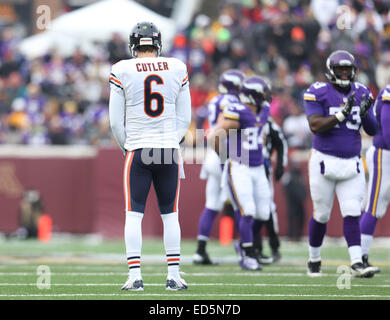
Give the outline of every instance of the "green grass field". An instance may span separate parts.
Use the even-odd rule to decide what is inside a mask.
[[[262,271],[242,271],[238,265],[232,243],[227,246],[222,246],[216,241],[210,241],[208,248],[210,255],[221,263],[217,266],[194,266],[191,257],[196,247],[196,242],[187,240],[182,242],[182,260],[181,267],[184,279],[189,283],[189,289],[184,292],[165,292],[166,267],[163,247],[161,239],[144,239],[142,262],[142,271],[145,288],[144,292],[129,292],[120,290],[127,277],[127,267],[125,261],[123,241],[110,241],[92,236],[76,236],[56,235],[51,242],[46,244],[33,240],[22,241],[0,238],[0,300],[7,300],[167,300],[171,299],[182,300],[266,300],[270,299],[283,300],[346,300],[352,299],[377,300],[390,300],[390,239],[375,239],[370,255],[370,260],[381,268],[381,272],[370,279],[351,278],[344,273],[338,273],[343,265],[349,265],[348,254],[344,239],[334,239],[326,238],[322,252],[323,264],[323,275],[320,279],[306,277],[307,241],[297,242],[282,241],[282,259],[277,263],[263,267]],[[47,266],[50,270],[50,282],[41,280],[37,272],[39,266]],[[42,288],[39,284],[45,285],[50,288]]]

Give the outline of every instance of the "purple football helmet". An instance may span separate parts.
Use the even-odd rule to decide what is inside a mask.
[[[245,77],[245,75],[239,70],[235,69],[231,69],[222,73],[219,79],[219,82],[218,89],[220,93],[225,94],[229,93],[230,94],[239,95],[242,83]]]
[[[330,82],[337,85],[341,87],[346,87],[350,85],[350,83],[354,81],[356,74],[357,67],[355,59],[353,55],[348,52],[344,50],[337,50],[330,54],[326,62],[327,71],[325,74],[329,81]],[[348,69],[348,73],[344,75],[343,67]],[[343,78],[346,77],[347,79]]]
[[[246,103],[250,103],[257,106],[259,108],[261,108],[264,102],[271,102],[271,91],[270,86],[262,77],[258,76],[252,76],[245,79],[242,85],[240,94],[240,98],[241,102]]]

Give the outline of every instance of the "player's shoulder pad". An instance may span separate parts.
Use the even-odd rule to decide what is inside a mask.
[[[248,108],[243,104],[241,102],[237,101],[238,102],[234,102],[230,103],[227,109],[232,110],[234,110],[238,112],[242,112]]]
[[[359,92],[361,96],[362,95],[365,94],[371,96],[372,99],[373,97],[373,96],[370,90],[363,84],[359,82],[354,82],[354,86],[355,90]]]
[[[221,95],[220,96],[220,107],[222,110],[226,108],[227,106],[232,104],[235,103],[240,103],[240,101],[238,97],[234,95],[228,94],[223,94]]]
[[[325,96],[326,96],[328,89],[328,84],[330,83],[324,82],[315,82],[304,92],[303,99],[305,101],[319,101]]]
[[[181,87],[185,87],[186,86],[188,87],[189,82],[189,78],[186,64],[179,59],[172,57],[168,57],[170,58],[165,58],[169,61],[169,65],[173,68],[173,70],[177,75],[179,79],[180,82],[181,80]]]
[[[217,95],[213,97],[209,100],[209,104],[216,104],[221,97],[220,95]]]
[[[127,66],[135,59],[127,59],[125,60],[121,60],[112,65],[111,70],[111,72],[115,74],[115,76],[117,72],[118,76],[120,74],[127,69]]]
[[[229,119],[238,120],[241,118],[241,114],[246,110],[246,106],[239,102],[233,102],[235,103],[231,103],[228,105],[223,109],[223,113],[224,117]]]
[[[223,99],[230,102],[231,103],[239,103],[241,104],[238,96],[233,94],[224,94],[223,97]]]
[[[112,86],[114,89],[118,88],[123,90],[124,85],[122,84],[123,79],[122,75],[125,73],[128,68],[129,60],[122,60],[112,65],[110,74],[109,78],[109,82]]]
[[[169,60],[176,70],[181,70],[187,72],[187,66],[184,62],[177,58],[173,57],[168,57],[170,58],[165,58]]]
[[[390,103],[390,85],[387,85],[383,90],[383,91],[380,96],[381,96],[381,99],[380,100],[387,103]]]

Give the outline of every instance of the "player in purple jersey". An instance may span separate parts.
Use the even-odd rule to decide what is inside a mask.
[[[371,266],[368,261],[368,255],[371,245],[377,221],[384,216],[390,201],[390,110],[390,84],[381,90],[376,100],[374,107],[374,112],[379,125],[379,129],[373,140],[373,145],[366,151],[366,158],[369,174],[368,190],[366,207],[360,221],[360,225],[362,245],[362,255],[363,265],[367,266]],[[376,272],[380,271],[378,267],[374,267]]]
[[[215,149],[217,153],[222,154],[222,139],[227,136],[228,159],[225,166],[222,184],[226,181],[230,192],[230,199],[236,212],[240,214],[238,226],[241,243],[240,252],[242,252],[239,263],[243,270],[261,270],[261,266],[257,261],[253,244],[253,237],[252,224],[254,218],[264,221],[268,220],[270,215],[270,191],[265,172],[262,150],[262,130],[269,116],[269,104],[265,97],[267,85],[261,77],[253,76],[244,80],[241,90],[240,97],[241,102],[232,104],[223,110],[223,116],[217,124],[216,128],[210,133],[208,140]]]
[[[207,244],[217,214],[221,211],[227,198],[226,194],[221,187],[221,179],[222,173],[221,162],[218,156],[213,149],[209,148],[206,155],[201,171],[200,179],[207,179],[206,188],[206,200],[205,207],[200,217],[198,229],[198,234],[197,238],[198,242],[196,252],[193,256],[193,263],[205,265],[216,264],[210,259],[206,249]],[[226,71],[220,76],[218,89],[220,94],[212,99],[208,106],[208,119],[211,130],[215,127],[218,119],[222,114],[222,110],[231,104],[239,102],[238,96],[240,91],[241,85],[245,75],[239,70],[232,69]]]
[[[362,126],[366,133],[372,136],[376,134],[378,125],[371,107],[373,100],[372,93],[363,85],[354,81],[357,69],[354,57],[348,51],[340,50],[332,53],[328,58],[326,64],[328,82],[317,82],[310,86],[304,94],[304,104],[310,128],[313,133],[313,147],[309,163],[309,175],[310,191],[313,204],[313,216],[309,222],[309,249],[308,276],[321,276],[321,249],[332,207],[335,193],[337,195],[343,219],[343,231],[348,247],[351,264],[351,274],[357,277],[370,277],[375,274],[373,268],[363,266],[359,220],[365,190],[365,183],[364,170],[360,156],[361,148],[361,136],[359,131]]]

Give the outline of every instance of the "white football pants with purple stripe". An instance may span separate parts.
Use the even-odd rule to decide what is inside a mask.
[[[366,151],[366,161],[369,173],[369,177],[366,204],[366,210],[364,210],[377,218],[382,218],[385,214],[390,201],[390,151],[385,149],[378,149],[372,146]]]
[[[232,161],[229,161],[227,170],[229,176],[228,180],[230,193],[230,197],[234,210],[240,209],[241,215],[251,216],[257,219],[265,221],[269,219],[270,215],[271,193],[269,183],[266,177],[264,165],[252,167]]]
[[[335,194],[337,195],[342,217],[351,216],[356,217],[361,215],[365,190],[365,181],[364,168],[361,159],[355,157],[348,160],[342,158],[339,164],[336,157],[332,157],[334,161],[327,161],[328,156],[314,149],[313,148],[309,162],[309,177],[310,191],[313,204],[313,217],[317,222],[326,223],[329,221]],[[346,161],[351,162],[356,169],[356,173],[352,177],[345,179],[329,178],[324,175],[327,170],[337,173],[339,171],[341,176],[344,175],[345,165]],[[358,162],[358,166],[354,165]]]

